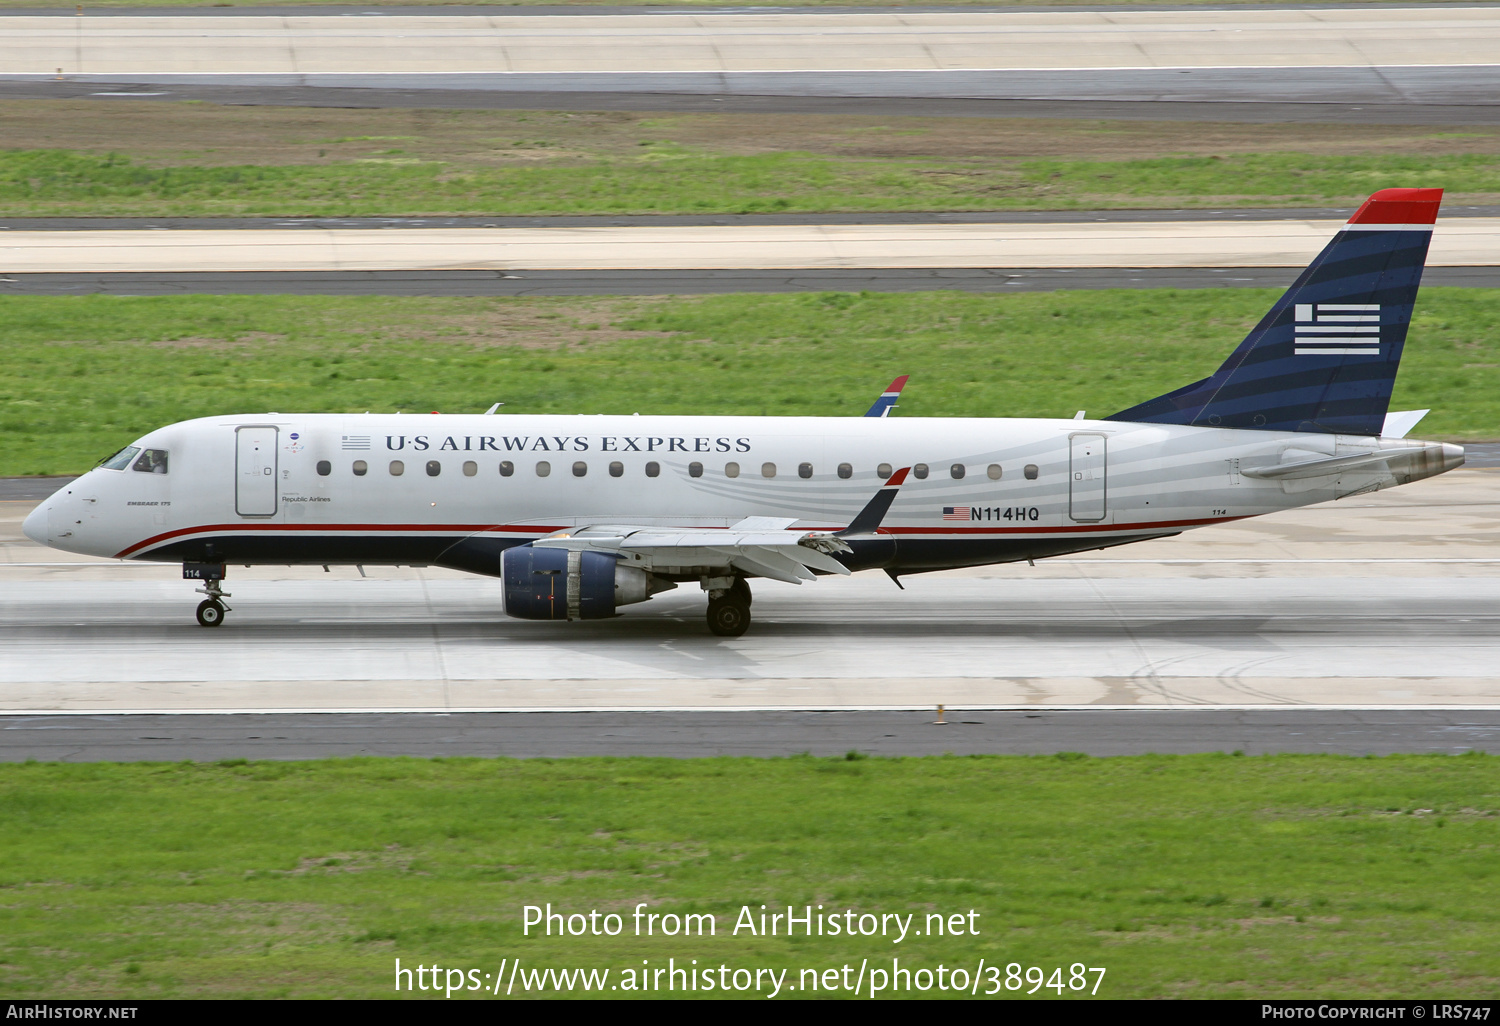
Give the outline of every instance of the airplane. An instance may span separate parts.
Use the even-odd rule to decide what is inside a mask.
[[[219,627],[228,609],[222,587],[228,564],[434,565],[503,579],[502,612],[524,620],[603,619],[671,588],[695,582],[707,593],[707,627],[718,637],[739,637],[750,627],[751,577],[799,583],[823,576],[882,569],[899,586],[903,575],[1103,549],[1399,485],[1447,472],[1465,462],[1462,446],[1405,439],[1421,411],[1387,411],[1442,194],[1441,189],[1387,189],[1370,196],[1213,375],[1102,419],[833,417],[249,414],[191,419],[149,432],[49,498],[24,520],[24,533],[39,543],[78,553],[183,564],[184,578],[201,582],[197,622]]]
[[[908,380],[909,375],[903,375],[896,378],[880,396],[864,415],[866,417],[872,417],[881,418],[889,416],[891,410],[895,408],[898,399]]]

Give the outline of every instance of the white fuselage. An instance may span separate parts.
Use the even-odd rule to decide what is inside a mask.
[[[166,472],[100,468],[87,473],[42,504],[25,523],[28,536],[57,548],[100,556],[183,562],[437,564],[490,573],[489,562],[458,557],[466,538],[515,545],[566,528],[599,523],[724,528],[748,516],[796,517],[798,528],[843,528],[870,499],[894,468],[914,467],[880,528],[896,545],[880,564],[903,572],[1007,561],[1103,547],[1370,491],[1443,472],[1462,463],[1461,448],[1393,439],[1081,420],[987,419],[265,414],[206,418],[161,427],[134,445],[168,454]],[[1397,471],[1382,463],[1306,480],[1260,480],[1242,471],[1301,460],[1425,446],[1439,455]]]

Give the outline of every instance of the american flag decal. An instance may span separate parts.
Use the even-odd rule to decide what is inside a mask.
[[[971,519],[971,507],[965,506],[948,506],[943,508],[942,520],[958,520],[967,521]]]
[[[342,449],[347,450],[369,450],[371,447],[371,436],[345,435],[342,438]]]
[[[1380,355],[1380,306],[1376,304],[1323,304],[1295,304],[1294,355]]]

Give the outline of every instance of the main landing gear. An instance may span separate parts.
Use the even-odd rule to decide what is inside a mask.
[[[734,577],[731,582],[724,579],[710,579],[703,583],[709,594],[707,620],[710,631],[719,637],[736,637],[744,635],[752,622],[750,609],[752,597],[748,584],[743,577]]]
[[[222,624],[224,618],[230,608],[224,603],[223,599],[229,597],[229,593],[224,592],[221,585],[225,572],[225,567],[221,564],[185,563],[183,567],[183,578],[203,581],[204,586],[194,590],[208,597],[197,606],[196,617],[199,625],[205,627],[216,627]]]

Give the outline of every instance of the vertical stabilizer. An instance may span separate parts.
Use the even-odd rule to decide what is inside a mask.
[[[867,417],[883,418],[888,416],[897,403],[901,393],[908,380],[908,375],[902,375],[895,379],[863,416]]]
[[[1439,189],[1388,189],[1372,194],[1213,376],[1106,418],[1111,420],[1271,430],[1380,435],[1392,391],[1443,190]]]

